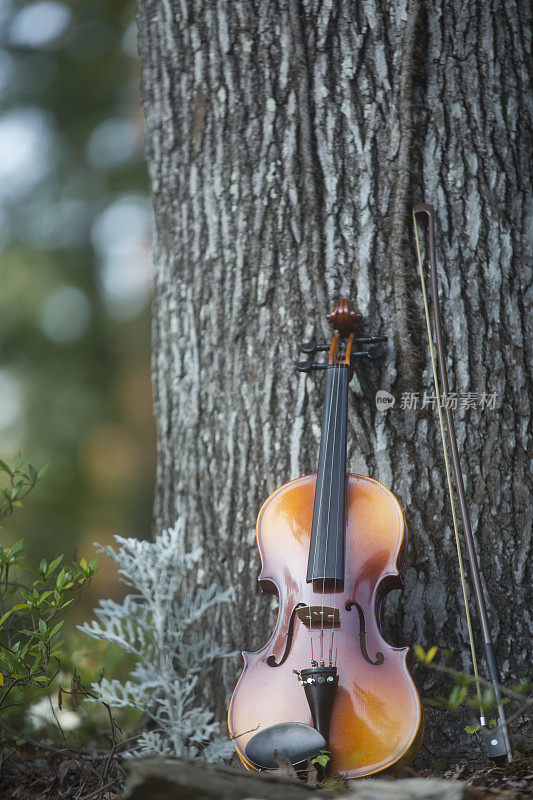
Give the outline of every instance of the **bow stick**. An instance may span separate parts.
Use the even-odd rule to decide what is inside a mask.
[[[478,698],[481,702],[477,664],[462,559],[444,429],[442,409],[444,410],[459,506],[475,598],[483,637],[485,658],[497,706],[499,723],[496,729],[490,730],[485,726],[485,718],[480,702],[480,721],[487,754],[492,760],[506,756],[509,762],[512,758],[512,751],[500,694],[500,678],[489,624],[485,599],[472,532],[468,507],[466,501],[463,479],[450,401],[438,297],[438,290],[435,251],[435,214],[433,205],[417,202],[413,207],[413,220],[426,319],[444,455],[463,593]],[[433,319],[442,394],[442,403],[439,388],[431,327],[416,219],[419,214],[427,215],[430,272]]]

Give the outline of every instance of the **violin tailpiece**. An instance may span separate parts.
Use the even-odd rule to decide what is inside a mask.
[[[321,734],[328,744],[329,736],[329,730],[334,697],[338,682],[337,667],[325,665],[300,670],[299,680],[303,686],[312,715],[313,725]]]

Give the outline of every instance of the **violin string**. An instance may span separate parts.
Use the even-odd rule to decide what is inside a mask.
[[[337,498],[339,506],[343,505],[343,509],[345,509],[345,504],[342,504],[342,491],[346,492],[346,478],[344,475],[344,480],[340,480],[338,487],[338,496]],[[329,654],[329,663],[332,663],[335,623],[335,618],[333,618],[331,630],[331,640]],[[339,548],[339,539],[337,535],[335,542],[335,566],[334,575],[337,575],[338,556]],[[344,393],[344,367],[339,367],[339,386],[342,382],[342,392]],[[330,605],[334,608],[335,606],[335,592],[336,584],[334,580],[332,588]],[[343,395],[340,395],[341,405],[342,403]],[[340,424],[345,424],[345,420],[343,419]],[[344,534],[341,542],[344,544]],[[340,625],[340,616],[339,618],[339,627]]]
[[[451,506],[454,531],[462,591],[474,674],[478,699],[481,709],[481,694],[477,660],[465,577],[461,546],[459,535],[450,468],[445,435],[442,407],[440,396],[440,386],[437,373],[436,363],[430,319],[428,301],[426,291],[416,215],[413,210],[413,219],[420,278],[422,290],[427,329],[437,404],[440,428],[450,502]]]
[[[323,659],[324,620],[325,606],[326,564],[327,562],[327,546],[329,538],[329,525],[331,509],[331,503],[333,483],[333,466],[335,459],[336,436],[338,420],[339,389],[340,383],[340,372],[341,368],[338,366],[334,366],[335,371],[334,376],[334,383],[336,384],[335,409],[333,439],[331,455],[330,482],[329,490],[326,537],[324,552],[324,562],[322,596],[321,631],[321,658]]]
[[[321,523],[321,518],[322,504],[324,492],[324,483],[323,479],[324,475],[322,473],[322,483],[320,489],[319,503],[318,508],[315,544],[313,558],[313,574],[316,568],[318,559],[318,544],[320,535]],[[333,386],[335,378],[335,374],[333,374],[332,384],[330,394],[329,401],[328,416],[325,434],[324,448],[325,456],[327,456],[327,452],[331,418],[331,413],[333,397]],[[312,640],[313,634],[312,615],[311,606],[309,612],[310,636]],[[334,367],[329,367],[329,369],[334,369]],[[318,476],[317,474],[317,486],[318,484]]]

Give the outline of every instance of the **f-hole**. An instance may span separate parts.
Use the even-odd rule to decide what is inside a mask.
[[[376,654],[376,659],[372,660],[368,653],[366,639],[366,627],[364,613],[360,605],[355,601],[349,601],[345,607],[347,611],[350,611],[352,607],[356,607],[358,612],[360,625],[359,629],[360,643],[361,651],[364,659],[371,665],[379,665],[384,663],[384,655],[380,650]]]
[[[306,606],[306,603],[301,602],[294,606],[291,614],[288,626],[285,650],[281,659],[278,663],[273,653],[266,659],[266,663],[271,667],[279,667],[285,662],[291,650],[296,613],[299,608]]]

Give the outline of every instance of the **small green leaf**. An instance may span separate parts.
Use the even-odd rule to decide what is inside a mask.
[[[438,647],[435,645],[431,647],[430,648],[425,655],[425,658],[424,663],[427,665],[431,663],[435,656],[438,651]]]
[[[475,679],[463,672],[453,670],[449,672],[451,676],[457,685],[462,686],[470,686],[475,680]]]
[[[321,750],[315,758],[311,759],[313,764],[318,764],[324,768],[326,768],[330,761],[330,752],[326,750]]]
[[[2,626],[5,621],[11,614],[13,610],[14,609],[9,609],[8,611],[4,613],[2,617],[0,619],[0,626]]]
[[[21,451],[17,451],[14,456],[11,463],[11,472],[14,473],[20,466],[23,462],[22,454]]]
[[[63,621],[58,622],[52,629],[50,633],[50,639],[52,639],[59,631],[62,627],[64,623],[64,619]]]
[[[417,644],[414,645],[414,650],[415,656],[420,663],[425,663],[426,653],[424,649],[421,645]]]
[[[53,594],[53,590],[48,590],[44,592],[43,593],[39,598],[37,605],[41,605],[49,596]]]
[[[6,462],[1,459],[0,460],[0,471],[4,471],[10,475],[12,474],[12,472],[10,468],[7,464]]]
[[[530,680],[526,678],[522,678],[517,685],[511,687],[512,690],[517,693],[522,694],[529,692],[533,685]]]
[[[63,559],[63,555],[60,555],[52,561],[48,567],[46,574],[46,577],[49,577],[55,570],[59,565]]]
[[[461,704],[468,692],[468,688],[464,686],[455,686],[450,693],[448,700],[449,709],[454,710]]]
[[[48,629],[47,628],[46,621],[41,618],[38,623],[39,630],[41,634],[41,635],[45,635]]]
[[[38,651],[35,657],[33,664],[30,669],[30,673],[32,676],[34,672],[38,669],[42,662],[43,658],[42,652]]]
[[[41,480],[44,476],[48,470],[50,466],[50,463],[48,462],[40,468],[37,474],[37,480]]]
[[[480,724],[477,724],[472,726],[468,725],[463,729],[468,733],[466,734],[472,735],[476,733],[480,728]]]
[[[441,650],[441,654],[444,659],[444,660],[448,661],[453,655],[453,651],[449,649],[446,648]]]
[[[13,560],[15,556],[22,552],[24,549],[24,540],[22,539],[14,543],[6,552],[10,553],[9,554],[10,560]]]

